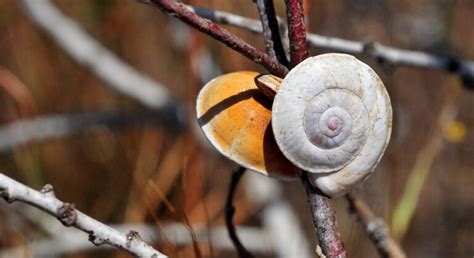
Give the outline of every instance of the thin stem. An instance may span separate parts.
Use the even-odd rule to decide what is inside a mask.
[[[235,212],[235,208],[233,205],[233,199],[235,191],[239,182],[241,178],[245,172],[245,168],[239,167],[232,175],[227,198],[226,202],[225,217],[226,224],[228,231],[230,237],[238,253],[239,257],[250,258],[255,257],[248,251],[246,249],[241,242],[238,237],[236,231],[235,226],[232,221],[233,216]]]
[[[301,178],[305,187],[309,200],[310,205],[312,212],[313,220],[317,236],[322,250],[325,255],[330,258],[335,257],[342,258],[347,256],[344,246],[337,229],[337,224],[334,210],[328,197],[323,194],[317,189],[313,187],[308,180],[308,176],[306,171],[302,171]],[[306,34],[304,20],[302,0],[285,0],[286,4],[288,22],[290,45],[291,66],[293,67],[303,61],[309,56],[308,47],[306,43]]]
[[[390,237],[389,231],[388,227],[382,218],[376,217],[372,210],[368,206],[356,193],[353,192],[346,195],[346,198],[349,204],[349,208],[356,216],[367,232],[370,238],[376,247],[381,257],[400,258],[405,258],[406,256],[404,252],[396,242],[393,238]]]
[[[285,0],[287,12],[288,27],[288,31],[290,43],[290,47],[291,67],[295,66],[301,62],[309,56],[308,48],[306,40],[306,32],[303,11],[303,5],[302,0]]]
[[[185,5],[174,0],[142,0],[142,2],[155,6],[172,16],[174,16],[182,21],[206,34],[223,43],[255,62],[265,67],[270,73],[283,78],[288,73],[288,69],[279,63],[276,59],[271,57],[257,49],[247,42],[218,25],[207,19],[202,18],[192,11]]]
[[[273,0],[256,0],[256,4],[258,8],[264,35],[266,50],[269,55],[276,58],[280,63],[287,67],[290,66],[289,65],[281,39],[279,29],[279,24],[276,15]]]
[[[340,258],[347,257],[347,254],[340,236],[337,229],[337,224],[335,216],[335,211],[330,202],[330,198],[321,193],[318,189],[311,185],[311,184],[308,180],[307,172],[303,171],[301,178],[308,196],[313,218],[313,220],[320,247],[325,255],[329,258],[335,257]]]

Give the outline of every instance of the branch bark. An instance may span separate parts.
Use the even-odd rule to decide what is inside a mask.
[[[105,244],[113,246],[123,250],[137,257],[168,257],[154,249],[149,245],[142,241],[138,233],[132,230],[126,235],[90,217],[76,209],[73,204],[63,202],[56,198],[51,185],[45,185],[40,192],[26,186],[0,173],[0,196],[10,203],[17,201],[31,205],[44,211],[57,218],[64,226],[77,228],[89,235],[89,241],[97,246]]]
[[[269,55],[277,59],[279,63],[280,63],[286,67],[290,66],[289,65],[281,39],[280,34],[278,21],[276,17],[274,5],[272,0],[256,0],[256,3],[259,13],[265,41],[266,50]]]
[[[347,254],[340,236],[337,229],[337,224],[334,210],[330,202],[330,198],[326,197],[323,193],[309,182],[307,172],[303,171],[301,177],[305,189],[308,196],[313,218],[313,220],[320,247],[324,255],[330,258],[334,257],[341,258],[347,257]]]
[[[320,191],[311,186],[308,180],[306,171],[302,171],[302,179],[308,196],[317,237],[322,250],[325,255],[330,258],[337,257],[342,258],[347,256],[345,249],[337,229],[337,224],[334,210],[328,197],[324,196]],[[285,0],[287,10],[287,14],[289,33],[290,46],[291,66],[293,67],[309,57],[308,47],[306,43],[306,35],[303,11],[303,4],[301,0]]]
[[[291,67],[295,66],[301,62],[309,56],[308,48],[306,40],[306,31],[303,12],[303,4],[302,0],[285,0],[287,12],[288,29],[288,33],[290,42],[290,47]]]

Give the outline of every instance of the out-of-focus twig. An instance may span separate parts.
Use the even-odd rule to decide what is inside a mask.
[[[3,89],[15,101],[22,116],[32,116],[36,114],[37,110],[36,104],[31,94],[26,86],[12,73],[7,69],[3,67],[0,67],[0,89]]]
[[[319,48],[332,51],[346,53],[356,55],[361,55],[370,57],[385,65],[394,66],[405,66],[418,68],[439,70],[445,72],[458,74],[466,87],[474,89],[474,61],[464,59],[438,55],[420,51],[416,51],[397,48],[385,45],[375,41],[357,41],[325,36],[311,33],[307,33],[307,42],[310,47]],[[198,7],[188,6],[188,7],[202,17],[222,24],[226,24],[248,30],[255,33],[262,33],[262,27],[259,21],[227,12],[212,10]]]
[[[243,39],[232,34],[220,26],[207,19],[201,17],[190,10],[183,4],[174,0],[140,0],[141,2],[152,5],[175,17],[206,34],[223,43],[255,62],[265,67],[270,73],[283,78],[289,70],[286,67],[282,65],[275,59],[262,52],[243,40]]]
[[[179,124],[183,124],[182,114],[184,110],[178,108],[174,99],[166,88],[152,79],[136,70],[131,66],[125,63],[113,53],[99,43],[82,30],[80,26],[73,20],[65,16],[48,0],[22,0],[23,5],[32,21],[50,36],[65,52],[77,62],[85,66],[99,78],[106,82],[106,84],[114,90],[131,97],[147,107],[156,110],[164,111]]]
[[[238,253],[239,257],[250,258],[254,257],[243,245],[237,235],[235,227],[232,221],[235,212],[235,208],[233,205],[233,198],[238,184],[241,178],[245,172],[245,168],[239,167],[232,175],[231,180],[228,191],[228,194],[226,202],[225,217],[226,224],[228,231],[230,237]]]
[[[143,110],[132,112],[114,111],[92,112],[79,113],[79,114],[39,116],[31,119],[20,120],[0,127],[0,152],[4,152],[32,141],[41,141],[59,138],[74,134],[80,131],[103,127],[114,128],[121,128],[133,125],[142,124],[160,124],[168,126],[175,126],[176,124],[170,122],[169,118],[163,116],[167,114]],[[173,130],[181,130],[182,128],[173,127]]]
[[[281,40],[278,21],[276,17],[274,5],[272,0],[255,0],[259,13],[263,30],[264,37],[266,50],[269,55],[277,59],[279,63],[287,67],[289,66],[288,61],[286,57],[285,51]]]
[[[379,253],[382,257],[397,258],[405,258],[406,256],[404,252],[396,242],[393,238],[390,237],[389,231],[388,227],[382,218],[376,217],[375,215],[365,202],[355,193],[351,192],[345,196],[349,204],[350,211],[354,213],[366,231],[376,247]]]
[[[62,224],[68,227],[74,227],[89,234],[89,241],[98,246],[99,245],[107,244],[126,251],[131,254],[138,257],[167,257],[144,242],[136,231],[131,231],[127,234],[123,234],[115,229],[100,222],[75,209],[74,204],[66,203],[59,200],[55,197],[52,185],[45,185],[40,192],[26,186],[0,173],[0,196],[10,203],[16,201],[26,203],[42,210],[57,218]]]
[[[301,62],[309,56],[308,48],[306,40],[306,32],[304,18],[303,9],[303,5],[302,0],[285,0],[287,13],[288,27],[288,34],[290,42],[290,59],[291,67],[295,66]]]

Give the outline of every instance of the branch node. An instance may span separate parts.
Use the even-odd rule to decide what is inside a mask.
[[[128,234],[126,235],[127,239],[126,245],[129,249],[133,241],[137,240],[141,240],[141,238],[138,232],[133,230],[130,230]]]
[[[377,56],[377,50],[380,44],[375,41],[371,40],[366,40],[368,41],[363,42],[362,54],[366,56]]]
[[[91,232],[89,235],[89,236],[88,240],[96,246],[99,246],[104,244],[105,242],[106,244],[106,240],[102,238],[96,236],[94,232]]]
[[[71,203],[65,203],[58,209],[57,214],[58,212],[58,218],[64,226],[70,226],[75,225],[75,224],[77,220],[77,213],[75,209],[75,205]]]
[[[382,240],[387,238],[389,234],[389,230],[384,221],[382,218],[377,218],[372,221],[369,222],[366,229],[372,239],[377,241],[378,242]]]
[[[6,202],[11,203],[15,201],[15,198],[12,197],[8,189],[9,188],[1,188],[0,191],[0,195]]]
[[[54,191],[54,187],[50,184],[45,184],[47,185],[44,185],[42,189],[39,191],[43,194],[49,197],[50,196],[55,197]]]

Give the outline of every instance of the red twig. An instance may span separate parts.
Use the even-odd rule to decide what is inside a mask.
[[[290,43],[290,47],[291,67],[293,67],[305,59],[309,56],[308,47],[306,41],[306,32],[303,11],[303,7],[302,0],[285,0],[286,4],[288,24],[288,31]]]
[[[260,51],[239,37],[231,33],[215,23],[207,19],[202,18],[186,7],[185,5],[174,0],[142,0],[142,2],[158,7],[163,11],[171,15],[176,17],[182,21],[208,35],[225,44],[229,47],[244,55],[251,60],[263,66],[271,73],[282,78],[287,74],[288,70],[285,66],[281,65],[277,60]]]
[[[302,180],[305,186],[312,212],[313,220],[321,249],[326,256],[331,258],[334,257],[342,258],[347,256],[343,243],[337,230],[337,225],[335,216],[335,212],[331,205],[329,198],[325,196],[318,190],[311,186],[308,180],[306,172],[302,172]],[[302,0],[285,0],[286,3],[288,22],[290,45],[291,66],[293,67],[308,57],[309,55],[308,47],[306,43],[306,34],[304,20]]]
[[[301,178],[306,190],[311,208],[315,228],[319,243],[324,254],[329,258],[335,257],[340,258],[348,257],[343,244],[343,243],[337,230],[337,224],[334,210],[330,202],[330,199],[323,194],[308,181],[307,172],[303,172]]]

